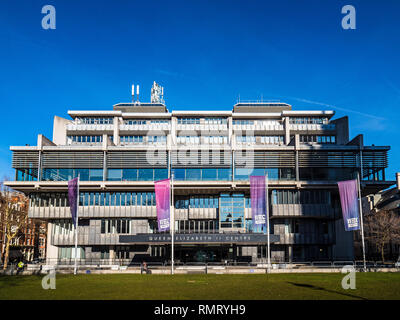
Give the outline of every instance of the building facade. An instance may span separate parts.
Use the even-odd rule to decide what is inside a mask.
[[[47,223],[45,221],[38,219],[32,219],[25,216],[26,222],[24,223],[15,237],[11,239],[9,259],[12,261],[16,259],[22,259],[26,261],[31,261],[35,259],[44,259],[46,255],[46,238],[47,234],[46,227]],[[0,212],[0,247],[1,249],[0,260],[3,264],[5,253],[5,249],[7,240],[6,235],[6,223],[3,212]],[[26,203],[28,199],[21,193],[14,192],[12,196],[16,203]]]
[[[268,175],[268,187],[272,261],[353,260],[353,235],[344,231],[337,185],[337,181],[355,178],[361,173],[363,194],[375,193],[394,183],[385,179],[385,169],[388,165],[387,153],[390,148],[386,146],[364,146],[361,134],[350,141],[348,117],[333,119],[334,111],[308,111],[292,110],[292,105],[275,102],[237,102],[231,111],[168,111],[162,100],[154,98],[151,103],[136,102],[115,104],[111,111],[68,111],[69,119],[55,116],[52,141],[39,134],[37,146],[10,147],[13,152],[12,164],[16,171],[15,181],[9,181],[5,184],[30,196],[29,217],[48,221],[47,258],[51,261],[63,261],[73,257],[74,236],[67,194],[67,181],[79,175],[80,185],[78,243],[80,248],[78,258],[132,262],[151,261],[168,262],[170,258],[170,236],[157,231],[154,182],[174,176],[175,238],[175,258],[177,262],[226,261],[266,262],[266,242],[262,231],[252,226],[249,175]]]

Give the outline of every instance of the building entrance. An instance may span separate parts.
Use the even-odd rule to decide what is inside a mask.
[[[196,246],[175,246],[175,261],[184,263],[193,262],[204,262],[202,263],[211,262],[224,262],[225,260],[230,261],[234,260],[234,252],[233,247],[229,246],[213,246],[200,245]]]

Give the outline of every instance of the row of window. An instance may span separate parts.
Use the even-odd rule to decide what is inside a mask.
[[[275,204],[331,204],[331,193],[327,190],[272,190],[272,203]]]
[[[250,175],[260,176],[264,176],[268,175],[268,180],[295,180],[295,170],[292,168],[253,168],[255,169],[247,168],[235,168],[235,172],[234,179],[237,180],[249,180]]]
[[[200,118],[178,118],[177,121],[178,124],[200,124]]]
[[[300,135],[300,142],[303,143],[310,143],[329,144],[335,144],[336,142],[336,138],[335,136],[315,135]]]
[[[131,219],[122,218],[120,219],[102,219],[101,222],[101,233],[104,234],[130,234],[131,232]]]
[[[243,119],[239,119],[237,120],[233,120],[233,125],[269,125],[274,126],[279,125],[282,123],[278,120],[251,120]]]
[[[165,119],[127,119],[123,121],[125,125],[138,125],[155,124],[169,124],[170,121]]]
[[[289,119],[289,123],[292,124],[328,124],[328,118],[324,117],[290,117]]]
[[[228,137],[226,136],[201,136],[203,137],[195,136],[178,136],[177,139],[177,143],[180,144],[198,144],[202,143],[207,144],[227,144],[228,142]]]
[[[167,137],[165,136],[152,136],[134,135],[124,135],[120,136],[120,142],[123,143],[141,143],[145,142],[150,143],[166,143]]]
[[[253,143],[272,144],[282,144],[284,140],[284,136],[236,136],[236,142],[241,143]]]
[[[192,181],[230,181],[232,176],[231,175],[231,168],[174,168],[173,171],[175,180]]]
[[[139,169],[133,168],[126,169],[107,169],[107,180],[110,181],[156,181],[168,178],[168,169],[164,168],[137,168]]]
[[[79,201],[79,206],[155,206],[155,196],[154,192],[80,192]],[[69,203],[67,193],[33,193],[29,195],[31,207],[68,207]]]
[[[113,118],[111,117],[79,117],[77,118],[76,119],[77,123],[88,124],[113,124]]]
[[[103,141],[103,136],[101,135],[68,135],[67,137],[70,142],[77,143],[99,143]]]
[[[107,170],[107,181],[156,181],[168,178],[168,168],[136,168],[116,169],[112,168]],[[171,170],[174,174],[174,179],[182,181],[228,181],[232,180],[232,170],[229,168],[176,168]],[[42,169],[42,181],[67,181],[79,176],[81,181],[103,181],[103,169],[73,169],[51,168]],[[249,180],[250,175],[264,175],[268,174],[269,180],[295,180],[295,172],[293,168],[235,168],[234,175],[234,180]],[[300,168],[300,178],[308,180],[309,175],[309,170],[306,168]],[[31,176],[19,170],[17,176],[17,181],[28,181],[23,179]],[[322,168],[314,168],[314,171],[327,171],[335,173],[334,169]],[[318,180],[324,180],[322,175]],[[315,178],[319,177],[317,174]]]

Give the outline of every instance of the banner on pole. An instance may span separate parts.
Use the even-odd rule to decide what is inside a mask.
[[[74,178],[74,179],[68,181],[68,197],[71,214],[74,227],[76,227],[77,206],[78,192],[78,178]]]
[[[262,226],[266,226],[266,193],[265,176],[250,176],[250,186],[251,206],[253,225],[256,227]]]
[[[156,181],[155,184],[156,209],[157,213],[158,229],[160,231],[166,231],[170,230],[170,179],[166,179],[164,180]]]
[[[342,211],[344,222],[346,232],[347,231],[359,230],[360,228],[359,215],[358,194],[357,180],[349,180],[343,181],[338,182]]]

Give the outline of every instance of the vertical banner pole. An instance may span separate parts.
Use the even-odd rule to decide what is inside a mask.
[[[271,265],[270,256],[270,234],[269,215],[269,209],[268,182],[268,171],[266,174],[265,184],[266,194],[266,218],[267,238],[267,270],[269,274],[270,272]]]
[[[170,228],[171,230],[171,273],[173,276],[174,272],[174,232],[175,224],[174,205],[174,173],[172,173],[171,176],[171,206],[172,204],[171,209],[172,220]]]
[[[78,221],[79,203],[79,188],[80,178],[80,174],[78,174],[77,191],[77,200],[76,198],[77,204],[76,212],[75,229],[75,254],[74,271],[74,275],[78,274],[77,273],[77,253],[78,235],[78,231],[77,233],[78,225]]]
[[[359,205],[360,218],[361,230],[362,243],[363,257],[363,267],[365,273],[367,271],[366,266],[365,247],[364,237],[363,218],[363,214],[361,196],[361,190],[360,175],[358,171],[357,177],[358,187]]]

